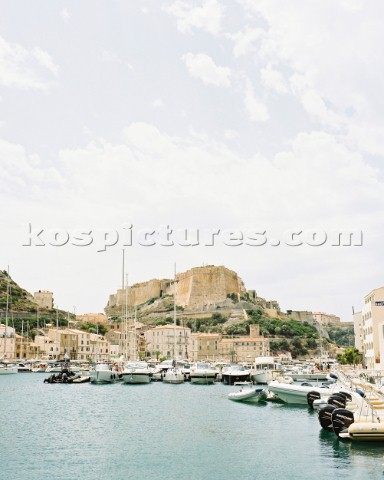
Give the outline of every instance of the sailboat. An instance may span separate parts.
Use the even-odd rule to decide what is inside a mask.
[[[99,351],[98,346],[99,336],[98,323],[97,325],[97,330],[96,335],[97,333],[96,354],[96,364],[93,371],[91,373],[90,378],[90,382],[94,384],[98,384],[113,383],[117,380],[118,376],[118,372],[114,371],[111,364],[104,362],[99,359]]]
[[[168,368],[164,375],[163,380],[164,383],[179,384],[184,382],[184,375],[180,368],[177,367],[177,353],[176,347],[177,349],[176,340],[176,299],[177,291],[176,270],[176,266],[175,264],[174,281],[174,313],[173,317],[174,323],[173,327],[174,333],[174,356],[171,368]]]
[[[0,375],[9,374],[14,374],[18,373],[18,369],[17,365],[9,364],[6,360],[6,348],[7,338],[9,334],[8,327],[8,322],[9,300],[10,280],[9,273],[9,269],[8,267],[7,276],[6,301],[5,324],[3,330],[4,334],[3,339],[4,337],[3,348],[3,356],[0,362]]]

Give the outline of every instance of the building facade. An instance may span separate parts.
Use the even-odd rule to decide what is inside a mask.
[[[373,290],[364,297],[364,304],[362,310],[362,332],[363,336],[362,341],[362,347],[365,365],[367,369],[381,369],[380,338],[382,333],[380,330],[380,326],[384,321],[384,286]]]

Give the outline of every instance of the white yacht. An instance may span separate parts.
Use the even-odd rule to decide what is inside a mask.
[[[127,361],[124,369],[122,373],[122,379],[123,383],[128,384],[145,384],[150,383],[152,373],[146,361]]]
[[[250,369],[243,365],[237,364],[232,364],[223,368],[221,374],[223,383],[229,385],[233,385],[235,382],[250,381]]]
[[[0,375],[10,374],[14,374],[18,373],[18,366],[7,362],[1,362],[0,365]]]
[[[165,383],[176,384],[180,384],[184,382],[184,374],[182,371],[181,367],[174,366],[174,367],[167,369],[163,377],[163,382]]]
[[[256,357],[253,369],[251,371],[251,378],[253,383],[266,384],[273,380],[273,375],[277,373],[282,371],[282,367],[280,363],[275,362],[274,358],[269,356],[263,356],[259,357]]]
[[[118,377],[118,373],[112,369],[112,365],[105,363],[96,364],[94,369],[91,373],[90,378],[90,383],[112,383],[116,381]]]
[[[193,365],[190,369],[189,375],[191,383],[198,384],[213,384],[215,381],[218,373],[216,369],[210,364],[206,362],[198,362]]]

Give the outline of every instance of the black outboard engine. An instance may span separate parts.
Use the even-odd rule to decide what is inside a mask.
[[[328,404],[319,410],[318,415],[319,422],[322,428],[327,431],[333,432],[332,418],[332,414],[336,407]]]
[[[310,407],[313,408],[313,404],[314,400],[320,399],[321,397],[320,393],[316,391],[311,391],[307,393],[307,402]]]
[[[341,395],[345,397],[346,401],[352,401],[352,395],[348,392],[342,391],[337,392],[338,395]]]
[[[327,403],[336,407],[337,408],[345,408],[346,404],[346,400],[344,396],[337,394],[333,394],[328,398]]]
[[[347,429],[354,421],[354,417],[352,412],[344,408],[336,408],[332,413],[332,422],[333,430],[339,438],[340,432]]]
[[[362,398],[366,398],[364,397],[366,396],[364,390],[360,389],[361,388],[356,388],[355,392],[356,390],[356,394],[357,392]]]

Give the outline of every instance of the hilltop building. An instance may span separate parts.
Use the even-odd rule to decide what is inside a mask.
[[[176,275],[177,294],[176,297],[177,305],[190,310],[204,310],[226,300],[229,296],[233,296],[239,301],[241,296],[246,294],[244,283],[236,273],[223,266],[204,266],[202,267],[196,267]],[[168,295],[174,295],[175,287],[175,281],[171,279],[154,279],[149,281],[133,285],[125,289],[119,289],[116,294],[110,295],[108,304],[105,310],[108,315],[121,312],[126,304],[130,307],[140,305]]]
[[[53,293],[49,291],[45,290],[38,290],[40,291],[34,293],[34,302],[41,308],[43,308],[52,309],[54,305]]]

